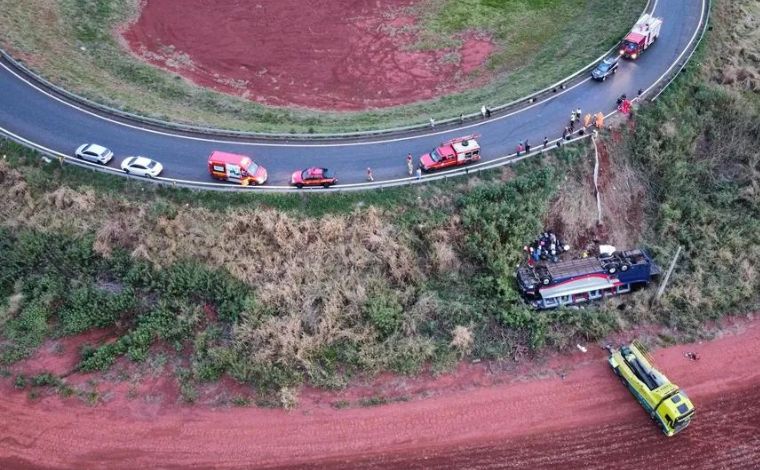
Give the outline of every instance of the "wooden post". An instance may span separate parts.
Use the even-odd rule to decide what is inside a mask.
[[[677,261],[682,250],[682,246],[679,246],[676,253],[662,282],[659,287],[657,292],[652,300],[652,305],[656,304],[659,300],[663,293],[668,283]]]

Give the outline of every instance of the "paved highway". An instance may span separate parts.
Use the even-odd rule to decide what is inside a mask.
[[[0,60],[0,131],[53,151],[69,155],[82,143],[93,142],[112,148],[116,156],[109,166],[116,168],[125,155],[146,155],[162,162],[165,168],[163,177],[200,182],[213,182],[207,171],[206,162],[211,150],[223,150],[251,155],[269,170],[269,186],[286,185],[293,170],[310,166],[323,166],[333,169],[342,184],[364,182],[367,167],[372,167],[376,182],[406,177],[405,155],[410,152],[417,158],[445,139],[475,132],[480,134],[483,160],[488,161],[514,152],[519,141],[528,139],[533,147],[540,145],[544,138],[557,139],[569,120],[571,110],[580,107],[585,112],[612,112],[618,97],[624,93],[633,98],[639,89],[647,90],[671,72],[699,33],[706,0],[660,0],[655,3],[655,16],[662,17],[664,22],[660,36],[656,43],[636,61],[623,61],[617,74],[602,83],[587,79],[545,100],[507,114],[448,130],[400,137],[378,137],[356,142],[284,142],[240,141],[184,135],[168,130],[161,131],[119,121],[116,117],[99,116],[53,96],[16,73],[9,65]]]

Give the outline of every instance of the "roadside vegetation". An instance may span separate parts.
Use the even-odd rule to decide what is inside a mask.
[[[388,370],[404,374],[446,370],[462,359],[519,360],[548,348],[561,350],[645,323],[663,326],[662,342],[703,338],[705,324],[725,315],[756,311],[760,305],[760,103],[754,69],[760,42],[737,44],[732,39],[753,30],[757,2],[716,2],[715,28],[687,71],[661,99],[635,112],[632,118],[603,133],[600,181],[604,223],[598,225],[592,184],[593,148],[578,146],[458,182],[344,195],[234,195],[166,190],[39,160],[38,156],[4,140],[0,147],[0,192],[6,196],[0,210],[0,359],[2,370],[33,355],[46,341],[104,328],[108,335],[81,348],[74,372],[103,371],[123,361],[141,363],[172,354],[175,374],[187,402],[194,399],[194,385],[228,376],[255,388],[267,403],[296,407],[298,385],[305,383],[327,388],[342,388],[353,378]],[[658,305],[650,306],[653,288],[579,309],[538,312],[528,309],[517,295],[513,274],[525,244],[546,227],[553,227],[578,249],[595,237],[623,248],[643,246],[665,267],[679,245],[685,249],[668,288]],[[45,376],[35,380],[61,387],[58,379]],[[21,389],[28,380],[15,378]]]
[[[340,132],[391,127],[427,122],[430,117],[440,120],[478,111],[482,104],[495,105],[507,102],[549,85],[585,65],[618,42],[643,8],[646,0],[466,0],[423,1],[411,7],[409,13],[421,19],[415,29],[419,34],[418,48],[456,48],[465,33],[491,36],[498,50],[481,73],[495,76],[487,86],[423,103],[365,112],[334,113],[266,107],[240,98],[215,92],[192,85],[173,73],[163,71],[137,60],[124,49],[116,31],[124,22],[134,20],[139,13],[139,2],[135,0],[30,0],[24,1],[0,0],[0,44],[46,78],[78,94],[121,110],[161,119],[204,126],[251,131],[290,132]],[[446,55],[454,68],[461,59],[453,52]]]

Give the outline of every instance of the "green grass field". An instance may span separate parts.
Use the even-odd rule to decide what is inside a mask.
[[[617,42],[642,10],[646,0],[429,0],[415,6],[421,19],[420,49],[435,44],[453,42],[456,35],[465,31],[483,32],[492,35],[500,50],[492,58],[485,71],[497,77],[488,86],[427,102],[368,112],[336,113],[271,108],[194,86],[174,75],[144,64],[125,52],[113,31],[115,26],[136,15],[138,1],[131,0],[0,0],[0,44],[47,78],[78,94],[123,110],[156,118],[213,127],[251,131],[290,132],[344,132],[425,123],[430,116],[440,120],[478,111],[482,103],[497,105],[528,94],[556,81],[585,65]]]

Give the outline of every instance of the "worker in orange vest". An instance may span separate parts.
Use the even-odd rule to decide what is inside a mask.
[[[589,127],[591,123],[592,119],[592,117],[590,113],[587,113],[584,117],[584,127]]]
[[[604,115],[602,112],[598,112],[595,117],[595,124],[597,128],[602,128],[604,124]]]

